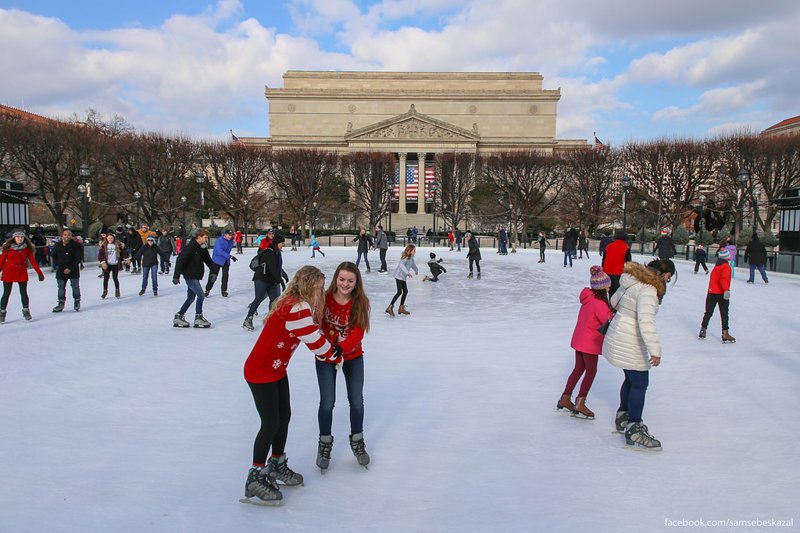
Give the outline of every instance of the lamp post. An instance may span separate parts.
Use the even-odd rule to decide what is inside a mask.
[[[387,191],[389,195],[388,206],[388,224],[387,245],[391,240],[392,225],[391,221],[393,208],[394,186],[394,182],[392,178],[387,181]]]
[[[199,187],[200,192],[201,206],[201,211],[204,211],[205,204],[204,195],[204,183],[206,179],[206,175],[202,170],[198,170],[195,174],[195,180]],[[199,222],[202,228],[202,213],[198,213]]]
[[[436,215],[436,204],[437,194],[439,186],[438,182],[434,180],[430,185],[430,188],[432,192],[433,198],[432,210],[433,216],[433,235],[432,233],[433,241],[433,247],[437,246],[436,245],[437,226]]]
[[[647,200],[642,200],[640,205],[642,209],[642,220],[641,239],[641,243],[642,253],[644,253],[645,237],[646,215]]]
[[[136,221],[136,226],[140,228],[140,219],[141,199],[141,195],[142,194],[137,191],[133,195],[135,199],[137,212]]]
[[[316,226],[317,210],[317,202],[315,201],[316,202],[312,202],[313,209],[312,214],[312,234],[316,235],[315,224]]]
[[[88,188],[87,184],[90,171],[88,164],[84,163],[79,166],[79,174],[82,182],[78,187],[81,197],[82,221],[82,237],[85,243],[88,238]]]
[[[760,192],[753,192],[753,220],[752,229],[753,235],[757,234],[758,208],[758,202],[760,199]]]
[[[186,230],[186,212],[185,214],[187,204],[187,200],[186,196],[182,196],[180,200],[181,200],[182,216],[182,223],[184,230],[185,232]]]
[[[700,200],[699,225],[698,227],[699,229],[699,244],[702,244],[703,234],[703,230],[704,208],[705,196],[701,194],[699,198]]]
[[[628,190],[631,186],[632,182],[632,178],[629,176],[625,176],[622,178],[623,194],[623,221],[622,228],[625,233],[627,241],[627,194]]]
[[[578,206],[579,210],[579,229],[582,229],[583,215],[583,209],[584,205],[583,202],[579,202]]]
[[[243,200],[244,214],[244,246],[247,247],[248,222],[248,206],[249,202],[247,198]]]
[[[750,178],[750,173],[743,167],[739,172],[737,177],[739,185],[739,194],[740,192],[739,201],[739,230],[737,234],[737,240],[743,228],[744,216],[744,192]]]

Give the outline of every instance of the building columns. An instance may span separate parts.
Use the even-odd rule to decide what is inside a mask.
[[[399,152],[399,191],[398,214],[406,214],[406,167],[407,153],[403,152]]]

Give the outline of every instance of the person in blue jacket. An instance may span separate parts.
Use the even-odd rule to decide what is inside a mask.
[[[208,297],[218,277],[220,269],[222,270],[222,278],[221,293],[223,297],[228,297],[227,293],[230,261],[237,261],[237,258],[230,255],[234,245],[233,238],[233,230],[226,229],[222,238],[217,239],[213,248],[212,259],[213,264],[210,270],[209,277],[205,289],[205,296]]]

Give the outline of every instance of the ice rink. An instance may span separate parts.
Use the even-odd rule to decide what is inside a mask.
[[[633,452],[613,430],[622,371],[601,360],[587,404],[598,415],[595,421],[579,420],[554,410],[575,357],[569,343],[579,307],[578,295],[598,257],[575,261],[574,268],[563,268],[561,252],[550,252],[546,264],[538,264],[538,250],[501,256],[484,247],[481,280],[467,278],[466,253],[436,248],[447,271],[438,283],[422,283],[430,247],[416,253],[421,275],[409,281],[408,317],[388,318],[383,312],[395,290],[392,274],[401,250],[395,246],[388,252],[390,274],[378,274],[378,252],[370,252],[372,273],[363,277],[372,305],[372,328],[365,340],[365,439],[372,461],[368,471],[358,466],[348,447],[349,422],[343,378],[339,377],[331,470],[323,476],[315,467],[318,393],[313,356],[301,345],[289,366],[293,414],[287,446],[290,467],[305,476],[305,487],[284,489],[283,507],[268,508],[239,504],[259,422],[241,367],[259,333],[240,328],[253,293],[248,253],[231,267],[230,298],[221,298],[219,280],[204,308],[211,330],[172,328],[172,319],[186,293],[161,275],[159,297],[137,295],[142,278],[122,273],[122,299],[101,300],[97,265],[88,265],[82,274],[83,310],[52,314],[57,292],[53,274],[29,284],[33,322],[23,321],[16,286],[9,303],[7,323],[0,327],[0,428],[0,532],[348,531],[654,531],[671,528],[668,521],[797,519],[800,344],[797,337],[800,278],[771,273],[770,284],[747,285],[745,269],[738,269],[732,285],[731,332],[739,342],[721,345],[719,315],[712,317],[708,340],[696,339],[709,277],[692,274],[692,263],[678,262],[678,280],[669,287],[657,319],[663,351],[662,365],[652,371],[643,420],[663,444],[663,452]],[[356,259],[356,248],[323,248],[327,256],[310,259],[310,250],[291,251],[282,254],[288,275],[304,264],[316,264],[330,278],[339,261]]]

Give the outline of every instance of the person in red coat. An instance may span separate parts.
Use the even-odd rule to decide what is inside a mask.
[[[722,331],[722,342],[735,342],[736,339],[729,334],[729,311],[730,289],[732,274],[730,263],[731,254],[726,248],[720,248],[718,258],[710,276],[705,305],[705,312],[702,320],[701,329],[699,333],[699,338],[706,338],[706,333],[709,322],[714,312],[715,307],[719,307],[721,319]]]
[[[571,346],[575,351],[575,364],[557,406],[558,410],[566,408],[580,418],[594,420],[594,414],[585,404],[586,398],[596,375],[598,358],[602,350],[604,334],[597,330],[614,316],[608,298],[608,291],[612,282],[600,266],[595,265],[590,268],[590,288],[583,288],[579,297],[581,306],[571,341]],[[572,393],[582,375],[584,375],[575,405],[571,401]]]
[[[364,335],[369,329],[370,302],[364,291],[360,270],[356,264],[346,261],[338,266],[326,293],[322,325],[322,332],[331,343],[338,344],[341,348],[344,361],[342,366],[349,404],[350,436],[350,446],[359,464],[366,467],[370,460],[365,448],[363,433],[364,405],[363,398],[364,372],[364,362],[362,342]],[[323,472],[329,467],[331,450],[333,445],[332,424],[336,393],[337,366],[329,362],[316,361],[316,371],[320,394],[320,400],[318,413],[319,433],[318,451],[316,464]]]
[[[317,359],[328,364],[342,364],[342,348],[332,344],[321,334],[320,327],[324,305],[323,290],[325,275],[315,267],[308,265],[299,269],[267,315],[263,329],[244,365],[244,377],[251,391],[262,424],[253,445],[253,461],[247,477],[243,502],[264,505],[276,505],[283,499],[277,481],[292,487],[303,484],[303,476],[289,469],[284,451],[291,414],[287,367],[294,352],[302,341]],[[272,453],[268,461],[270,448]],[[259,500],[251,500],[255,496]]]
[[[21,299],[23,316],[27,320],[31,320],[29,308],[29,298],[27,293],[28,271],[28,262],[38,274],[39,281],[44,281],[44,275],[35,259],[35,247],[22,230],[15,230],[11,238],[3,244],[0,256],[0,279],[3,284],[3,293],[0,302],[0,324],[5,321],[8,303],[14,282],[18,284]]]
[[[243,238],[243,234],[241,230],[237,230],[234,234],[234,242],[236,246],[237,250],[237,254],[241,254],[243,253],[242,246]]]
[[[626,234],[624,230],[620,229],[615,232],[615,240],[607,246],[604,252],[602,262],[603,271],[608,274],[611,280],[611,284],[609,296],[613,295],[619,287],[620,278],[623,272],[624,266],[626,262],[631,261],[631,256],[630,249],[627,243]]]

